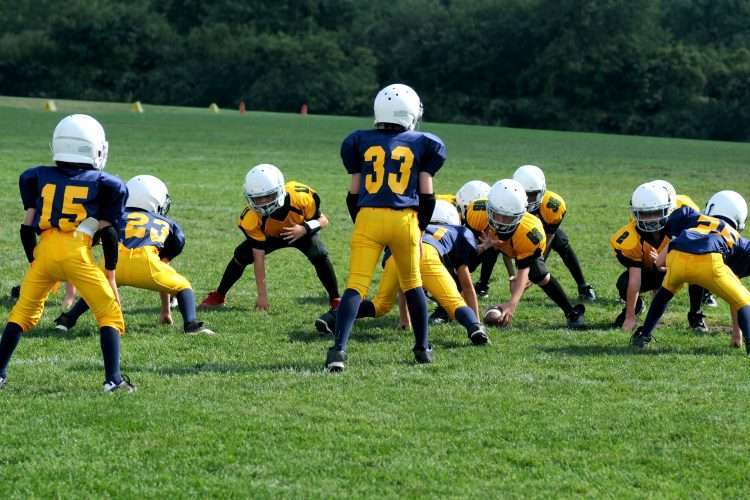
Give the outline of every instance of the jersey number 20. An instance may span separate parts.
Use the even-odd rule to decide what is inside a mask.
[[[390,153],[390,159],[399,163],[399,172],[387,172],[387,178],[388,186],[394,194],[402,195],[406,190],[408,186],[410,178],[411,170],[414,160],[414,154],[408,147],[402,146],[398,146]],[[379,192],[384,183],[386,175],[385,165],[386,161],[386,152],[382,146],[371,146],[364,152],[364,160],[372,162],[373,168],[372,174],[366,176],[365,181],[365,188],[368,193],[373,194]]]

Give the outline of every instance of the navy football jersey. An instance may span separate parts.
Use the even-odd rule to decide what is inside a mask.
[[[478,249],[476,240],[473,233],[470,229],[463,226],[458,226],[443,224],[429,224],[422,237],[422,242],[431,246],[437,250],[444,265],[450,270],[454,270],[463,265],[467,265],[471,269],[475,262],[478,254]],[[382,263],[384,267],[387,260],[391,255],[390,249],[386,247]]]
[[[419,172],[425,172],[434,176],[446,160],[446,147],[437,136],[422,132],[373,129],[356,131],[349,135],[344,141],[341,147],[341,155],[343,163],[349,174],[362,174],[362,183],[360,188],[358,206],[365,207],[407,208],[418,206],[418,182]]]
[[[99,170],[68,167],[39,166],[30,168],[23,172],[18,180],[24,209],[35,208],[36,212],[32,226],[39,232],[52,228],[56,228],[64,232],[73,232],[83,220],[89,217],[110,222],[117,229],[124,217],[124,207],[127,196],[127,189],[122,180],[117,177]]]
[[[727,257],[731,254],[733,246],[740,238],[739,234],[727,223],[720,219],[704,215],[689,207],[685,206],[673,212],[668,218],[665,227],[666,234],[672,238],[668,248],[692,254],[720,253]]]
[[[446,266],[450,268],[455,269],[463,265],[470,267],[478,252],[477,243],[474,235],[470,229],[463,226],[458,226],[443,224],[436,225],[430,224],[426,229],[422,239],[423,242],[436,248]]]
[[[126,248],[133,249],[148,246],[152,246],[167,252],[169,258],[174,258],[181,252],[185,244],[185,238],[184,233],[178,224],[166,217],[152,212],[134,208],[126,208],[126,217],[121,226],[121,242]]]
[[[731,253],[726,260],[726,263],[730,268],[738,277],[742,278],[750,276],[750,240],[741,237],[734,246]]]

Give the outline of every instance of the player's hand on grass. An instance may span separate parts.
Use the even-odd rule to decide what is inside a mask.
[[[624,331],[632,331],[636,326],[637,322],[635,317],[631,318],[626,317],[623,323],[622,328]]]
[[[298,240],[307,234],[307,230],[304,226],[297,224],[289,227],[286,227],[282,230],[281,235],[282,238],[289,243],[292,243]]]
[[[256,300],[256,310],[265,311],[267,311],[269,307],[268,297],[266,296],[258,296]]]
[[[171,325],[173,324],[173,320],[172,316],[170,312],[161,312],[160,315],[159,320],[160,324],[167,325]]]

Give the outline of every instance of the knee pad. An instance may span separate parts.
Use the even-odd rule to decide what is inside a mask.
[[[537,284],[541,282],[549,273],[546,267],[544,260],[540,257],[533,261],[529,269],[529,280],[533,283]]]

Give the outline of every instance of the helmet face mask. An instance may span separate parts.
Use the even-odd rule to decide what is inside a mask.
[[[286,193],[284,187],[284,179],[283,175],[279,169],[273,165],[269,164],[261,164],[252,168],[246,175],[244,189],[244,196],[250,208],[263,217],[269,216],[275,211],[282,206],[285,200]]]
[[[636,222],[636,227],[643,232],[651,233],[659,231],[665,226],[668,217],[672,210],[672,198],[669,194],[668,190],[658,183],[644,183],[636,188],[631,198],[630,210]]]
[[[489,225],[493,228],[498,235],[506,238],[513,234],[520,222],[526,212],[527,198],[523,187],[519,182],[509,179],[504,179],[495,183],[492,187],[488,195],[487,212]]]
[[[542,169],[534,165],[522,165],[513,173],[513,179],[521,184],[526,192],[527,196],[527,210],[532,213],[537,211],[540,207],[543,198],[546,191],[546,179]]]

